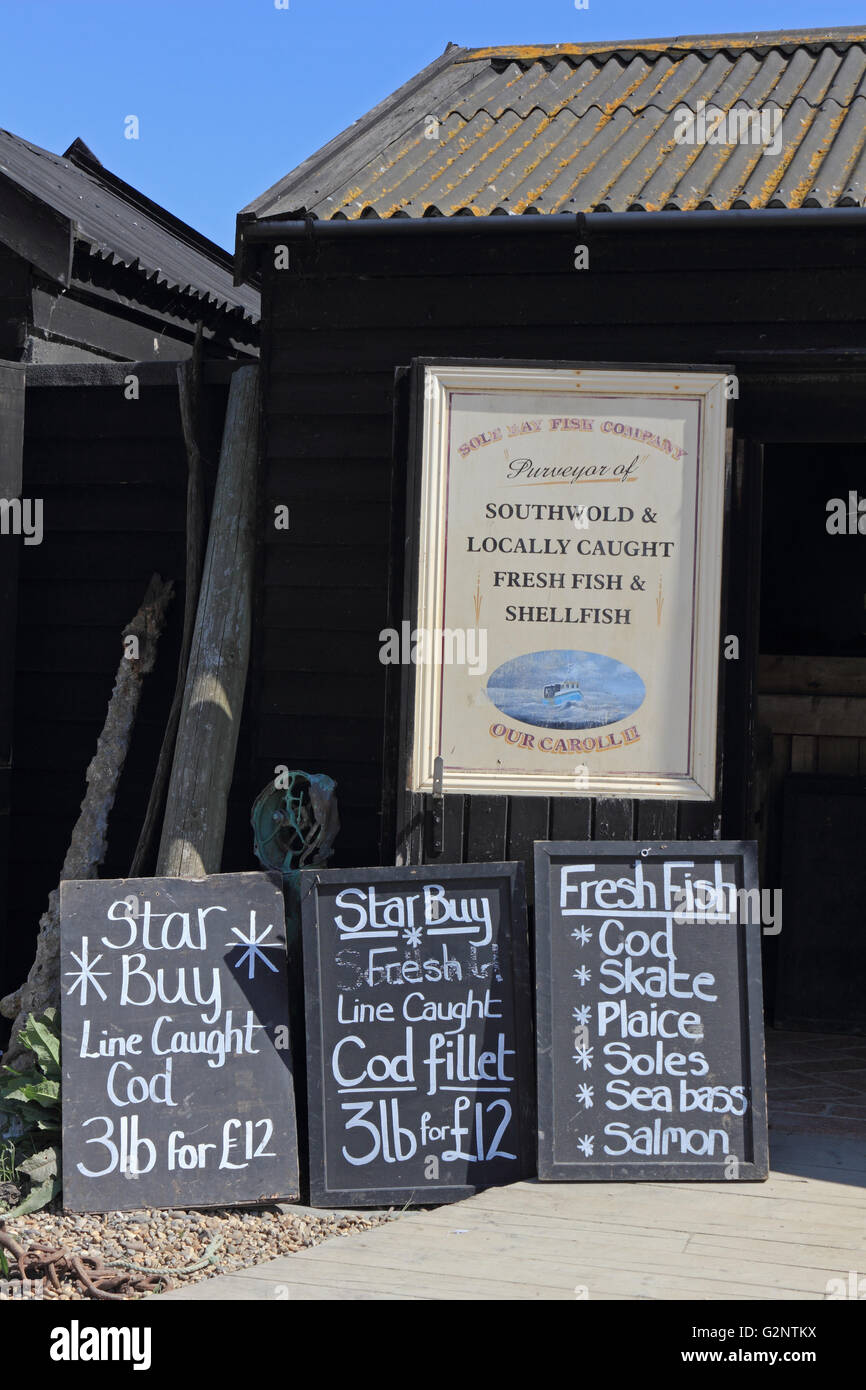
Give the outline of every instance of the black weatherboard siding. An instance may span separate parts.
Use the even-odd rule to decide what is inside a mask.
[[[254,657],[255,776],[263,785],[280,762],[336,777],[343,829],[337,843],[337,863],[393,862],[394,836],[378,837],[387,670],[379,662],[380,632],[388,620],[390,494],[395,371],[420,356],[734,365],[739,382],[734,425],[739,440],[863,438],[859,406],[866,336],[866,245],[856,228],[790,225],[780,211],[778,226],[728,232],[723,214],[690,217],[688,234],[653,231],[649,214],[637,230],[589,234],[590,270],[574,270],[575,231],[534,237],[431,236],[316,239],[292,243],[289,269],[276,271],[272,247],[263,248],[265,451],[261,486],[259,611]],[[741,767],[723,786],[722,804],[527,798],[445,798],[442,861],[529,858],[533,839],[694,838],[744,834]],[[752,616],[755,586],[732,582],[721,632],[741,635],[741,664],[726,676],[736,695],[726,701],[724,742],[729,753],[746,746],[750,692],[749,656],[758,639]],[[740,550],[740,573],[757,465],[753,454],[737,450],[728,531]],[[406,441],[400,440],[394,461],[397,556],[404,540],[400,500],[406,481]],[[293,508],[290,531],[275,529],[272,509],[282,502]]]
[[[392,862],[402,839],[414,860],[529,859],[534,838],[749,837],[755,832],[755,738],[763,444],[863,442],[862,392],[866,383],[866,187],[862,157],[864,33],[848,28],[471,49],[454,45],[250,204],[238,217],[238,274],[262,274],[266,444],[261,520],[260,611],[254,660],[256,766],[263,782],[280,762],[303,762],[337,777],[343,823],[336,862]],[[733,365],[736,375],[721,633],[739,638],[739,659],[721,662],[720,794],[715,803],[447,796],[441,806],[423,804],[399,826],[394,778],[404,735],[394,716],[395,684],[378,663],[379,632],[400,615],[406,537],[403,504],[411,439],[406,413],[406,368],[422,358]],[[774,134],[707,147],[699,130],[703,108],[768,110]],[[273,506],[297,508],[291,533],[273,528]],[[394,520],[390,570],[388,544],[389,496]],[[693,141],[679,138],[691,112]]]

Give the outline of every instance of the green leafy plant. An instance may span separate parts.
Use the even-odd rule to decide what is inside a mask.
[[[11,1139],[0,1143],[0,1183],[15,1181],[15,1146]]]
[[[31,1065],[22,1071],[6,1066],[0,1078],[0,1132],[12,1146],[13,1154],[7,1161],[13,1170],[14,1180],[27,1179],[30,1188],[21,1202],[4,1216],[22,1215],[45,1207],[61,1191],[61,1118],[60,1087],[61,1079],[59,1027],[56,1010],[51,1008],[38,1019],[30,1015],[18,1038],[34,1057]]]

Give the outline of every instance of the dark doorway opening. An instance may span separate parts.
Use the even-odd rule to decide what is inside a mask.
[[[758,713],[765,802],[762,813],[764,884],[782,887],[782,931],[775,937],[764,937],[768,1016],[776,1027],[834,1034],[866,1034],[866,935],[863,931],[863,897],[866,892],[866,535],[828,530],[833,500],[837,498],[848,515],[850,500],[866,493],[866,447],[854,443],[767,444],[764,454]]]

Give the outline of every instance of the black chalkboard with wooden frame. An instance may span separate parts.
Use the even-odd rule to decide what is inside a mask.
[[[61,883],[61,956],[64,1206],[74,1212],[248,1204],[298,1198],[299,1183],[294,1090],[289,1028],[284,900],[280,875],[246,871],[187,879],[72,880]]]
[[[761,908],[754,843],[737,841],[639,842],[537,842],[535,852],[538,1087],[538,1174],[542,1180],[761,1180],[767,1177],[768,1161],[761,978]]]
[[[481,1189],[522,1179],[534,1172],[535,1125],[527,930],[522,864],[489,864],[303,871],[301,892],[307,1040],[307,1073],[311,1201],[320,1206],[369,1206],[443,1203],[465,1197]]]

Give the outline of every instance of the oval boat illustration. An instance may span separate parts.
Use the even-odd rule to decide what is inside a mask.
[[[643,702],[647,691],[641,677],[625,663],[598,653],[582,651],[558,650],[531,653],[507,660],[493,672],[486,687],[486,695],[502,714],[533,726],[555,729],[589,729],[613,724],[631,715]]]

